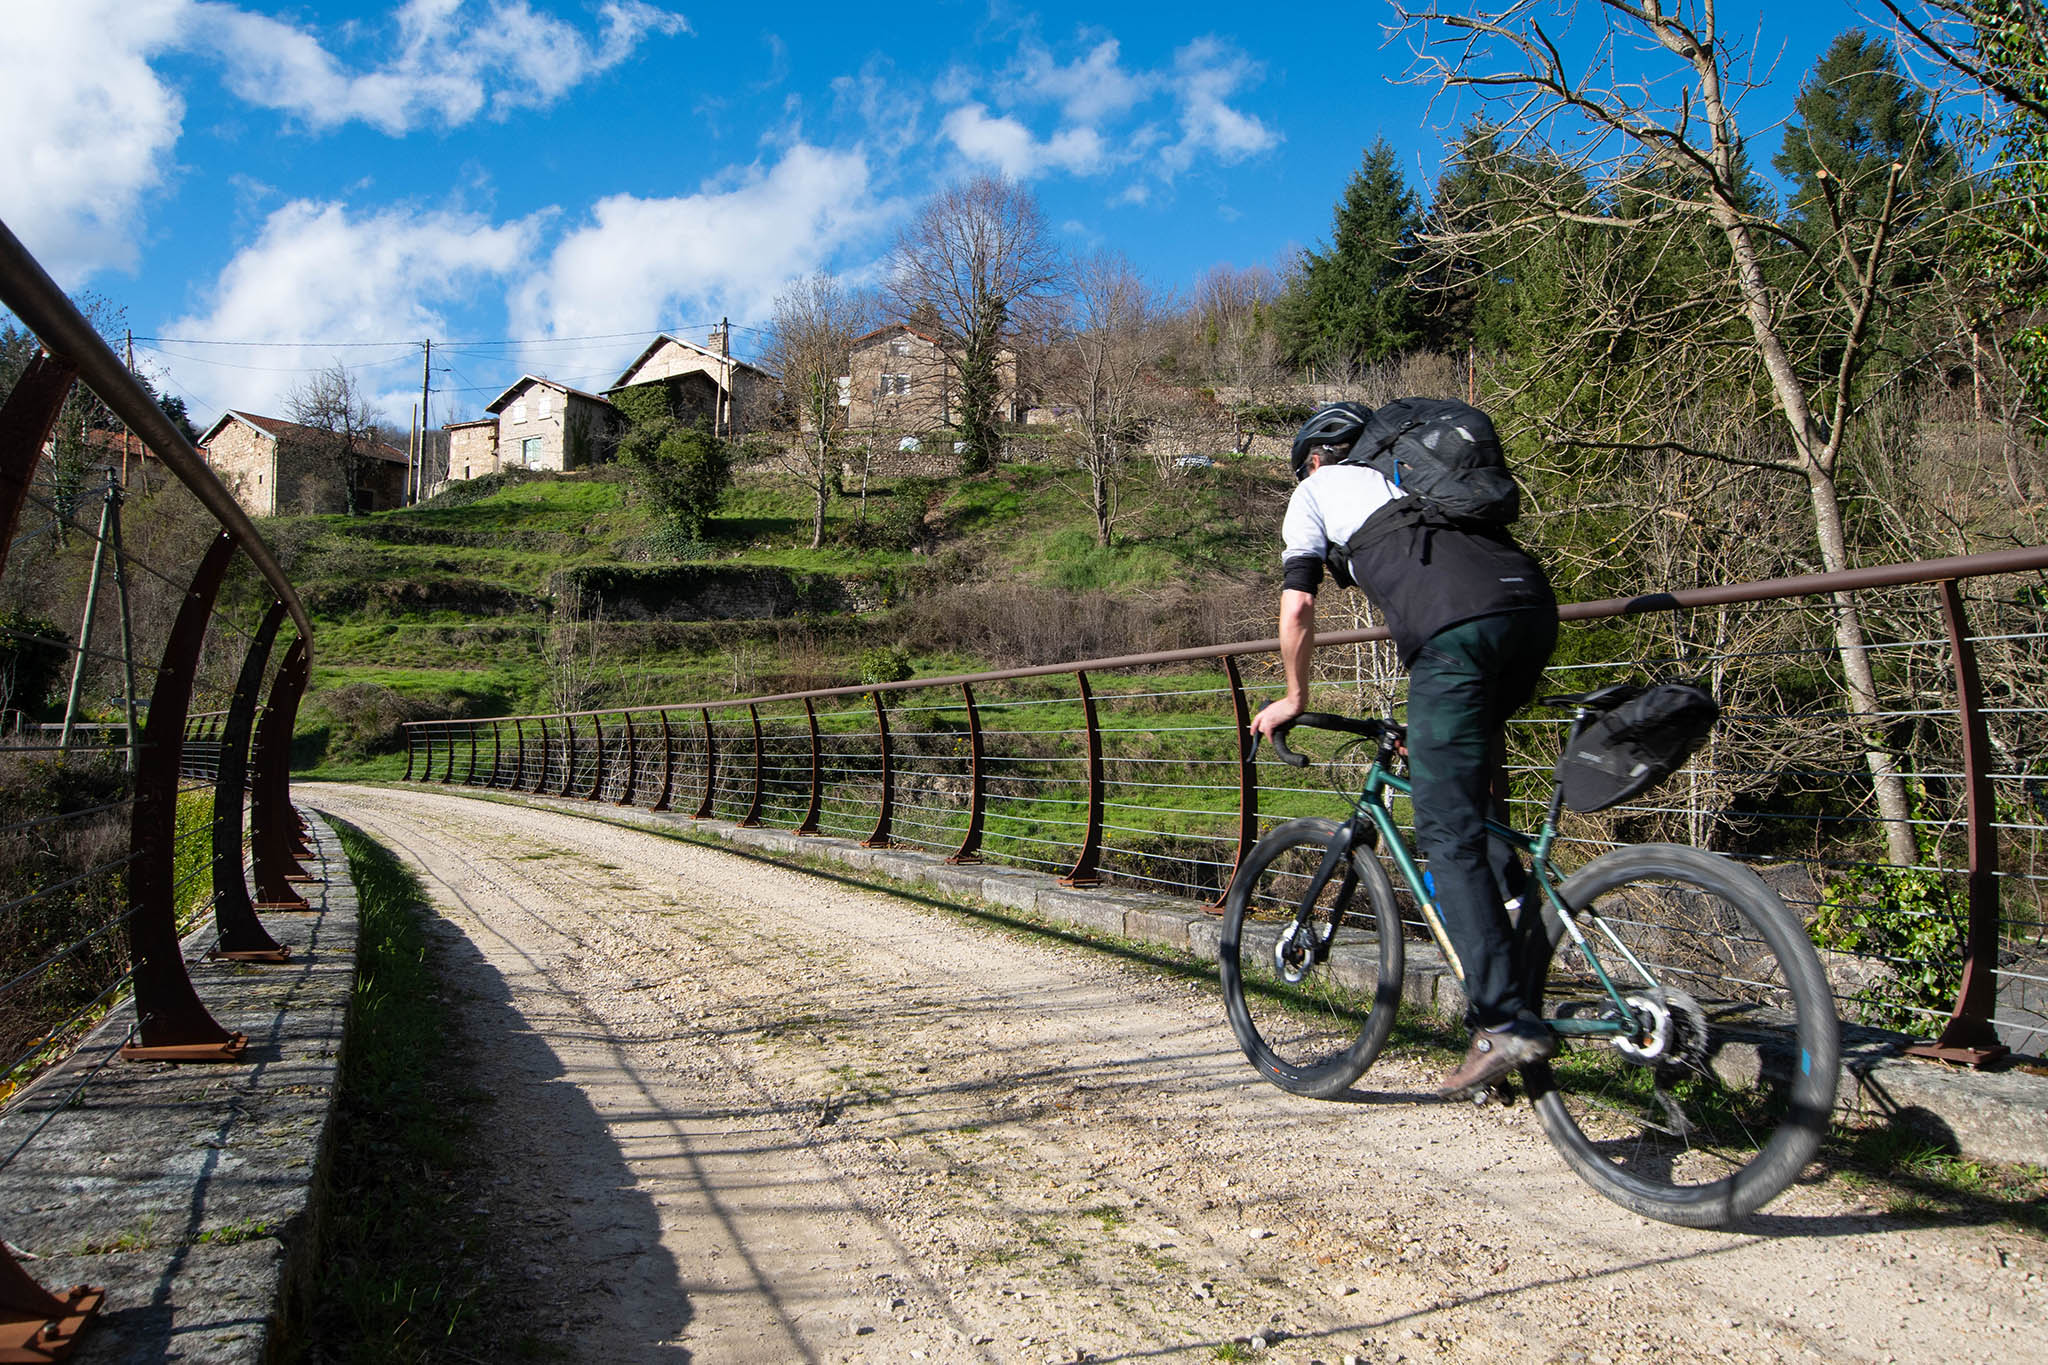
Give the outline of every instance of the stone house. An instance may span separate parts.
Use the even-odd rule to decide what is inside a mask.
[[[915,433],[956,426],[960,418],[960,387],[957,369],[936,338],[910,325],[898,323],[881,327],[855,340],[849,360],[850,374],[840,377],[840,401],[852,430],[875,429],[897,433]],[[1000,387],[997,420],[1012,422],[1021,420],[1023,409],[1019,400],[1018,354],[1007,348],[998,353]]]
[[[686,420],[709,403],[708,415],[715,433],[736,438],[771,425],[780,394],[780,377],[770,371],[730,355],[729,339],[715,330],[709,348],[664,333],[658,336],[606,390],[607,394],[645,385],[666,384],[672,388],[671,409]]]
[[[230,409],[211,426],[197,442],[210,467],[251,516],[347,513],[350,483],[355,482],[357,512],[384,510],[404,505],[410,459],[405,451],[375,439],[360,446],[351,461],[333,450],[333,433],[270,417]]]
[[[447,481],[464,480],[496,472],[500,467],[498,459],[498,418],[490,417],[448,424],[443,428],[448,438],[448,465],[445,477]]]
[[[496,431],[490,468],[479,468],[472,462],[473,477],[505,468],[568,470],[584,467],[607,454],[621,427],[620,414],[607,398],[533,375],[524,375],[485,407],[494,417]],[[451,427],[450,478],[456,477],[463,463],[454,453],[454,431]],[[469,437],[473,453],[477,438]]]

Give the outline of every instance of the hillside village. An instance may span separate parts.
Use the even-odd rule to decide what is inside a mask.
[[[628,419],[618,401],[658,392],[662,407],[684,424],[699,424],[723,439],[787,432],[791,411],[776,373],[732,354],[729,327],[720,327],[702,344],[665,332],[657,335],[602,392],[587,391],[540,375],[522,374],[484,406],[484,416],[446,423],[421,444],[415,432],[406,450],[373,433],[339,452],[319,439],[321,433],[288,419],[230,408],[196,442],[217,474],[253,516],[308,515],[389,510],[432,497],[452,484],[509,470],[566,472],[580,470],[609,458]],[[846,374],[835,377],[846,428],[864,436],[871,477],[934,469],[921,454],[926,437],[954,428],[959,419],[960,386],[957,363],[933,335],[907,323],[890,323],[852,341]],[[1017,353],[1004,349],[999,416],[1008,424],[1037,425],[1059,422],[1062,408],[1036,406],[1021,379]]]

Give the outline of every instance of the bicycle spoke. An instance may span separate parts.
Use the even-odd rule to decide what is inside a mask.
[[[1619,946],[1601,960],[1643,1028],[1635,1037],[1570,1035],[1545,1076],[1540,1104],[1548,1130],[1574,1165],[1605,1192],[1642,1212],[1683,1222],[1718,1223],[1768,1198],[1798,1173],[1816,1144],[1833,1093],[1834,1019],[1810,948],[1775,896],[1749,873],[1699,851],[1649,846],[1622,851],[1574,878],[1572,898],[1589,938]],[[1545,987],[1546,1006],[1559,1018],[1620,1018],[1618,1010],[1576,952],[1556,952]]]

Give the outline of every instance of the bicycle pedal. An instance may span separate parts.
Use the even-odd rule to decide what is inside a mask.
[[[1497,1104],[1503,1108],[1512,1107],[1517,1097],[1517,1092],[1512,1083],[1504,1080],[1476,1089],[1470,1094],[1473,1101],[1478,1107],[1484,1108],[1491,1104]]]

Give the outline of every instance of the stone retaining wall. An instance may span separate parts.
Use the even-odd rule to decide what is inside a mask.
[[[133,1027],[132,1006],[117,1010],[67,1062],[39,1080],[0,1125],[0,1153],[47,1119],[47,1125],[0,1173],[0,1234],[22,1253],[23,1268],[48,1289],[83,1283],[106,1288],[105,1303],[68,1359],[85,1365],[177,1361],[248,1365],[272,1359],[293,1315],[302,1310],[314,1282],[329,1124],[356,964],[357,904],[347,865],[331,827],[309,815],[316,856],[305,865],[326,883],[304,886],[311,912],[264,914],[265,928],[293,953],[288,964],[257,966],[208,961],[201,956],[217,935],[211,922],[185,942],[193,984],[215,1020],[250,1040],[238,1063],[124,1063],[115,1055]]]

